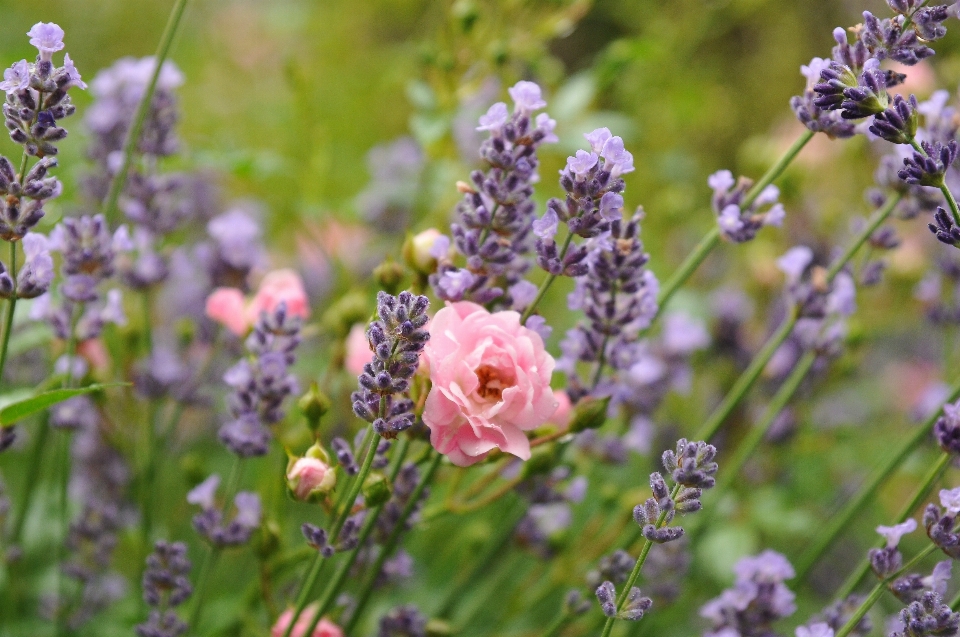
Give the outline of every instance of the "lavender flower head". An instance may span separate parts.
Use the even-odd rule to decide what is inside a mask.
[[[457,184],[464,197],[456,209],[457,221],[450,226],[457,253],[465,258],[465,267],[457,267],[447,258],[441,259],[437,272],[430,277],[432,287],[440,299],[450,301],[469,300],[483,304],[495,301],[500,308],[515,306],[509,289],[520,281],[530,266],[528,255],[532,248],[531,228],[535,218],[535,206],[532,200],[533,184],[539,180],[537,150],[541,144],[558,141],[554,133],[555,121],[543,112],[533,119],[533,113],[546,105],[539,87],[531,82],[520,82],[509,90],[516,106],[511,115],[505,103],[496,103],[480,118],[478,130],[487,131],[490,136],[481,144],[480,155],[487,167],[485,171],[473,171],[470,184]]]
[[[708,177],[708,184],[713,191],[712,204],[722,236],[728,240],[737,243],[747,242],[755,238],[758,231],[765,226],[781,226],[785,216],[784,207],[778,203],[779,190],[776,186],[768,185],[748,204],[744,203],[753,183],[744,176],[735,181],[731,172],[727,170],[721,170]]]
[[[216,495],[220,482],[219,475],[213,474],[188,493],[187,498],[188,503],[200,506],[201,512],[194,516],[193,524],[198,533],[214,546],[221,548],[242,545],[249,541],[252,534],[260,525],[262,510],[259,496],[251,492],[238,492],[234,498],[236,513],[231,521],[225,522],[223,514],[216,504]]]
[[[733,567],[736,577],[733,587],[725,590],[720,596],[706,603],[700,610],[700,615],[711,622],[711,630],[704,637],[720,637],[729,633],[731,629],[743,637],[762,637],[771,634],[773,622],[791,615],[796,611],[795,596],[782,582],[795,576],[794,570],[784,556],[773,551],[768,550],[756,556],[743,558]]]
[[[960,455],[960,401],[957,402],[944,404],[942,410],[942,415],[937,420],[934,425],[934,435],[942,450],[953,455]]]
[[[377,434],[386,438],[395,438],[398,433],[410,427],[414,423],[413,403],[407,396],[411,381],[419,363],[420,354],[429,338],[429,332],[424,328],[428,320],[426,312],[429,305],[427,297],[414,295],[405,291],[394,297],[381,291],[377,299],[377,320],[371,323],[367,331],[367,338],[375,359],[365,365],[358,379],[359,387],[352,395],[354,414],[372,424]]]
[[[263,312],[244,344],[250,356],[241,360],[228,370],[223,381],[233,389],[228,398],[231,420],[220,428],[219,437],[229,450],[242,458],[267,454],[271,434],[267,427],[281,421],[285,415],[282,406],[285,399],[298,391],[297,378],[288,370],[295,360],[295,351],[300,342],[300,318],[287,313],[285,303],[280,303],[271,313]]]

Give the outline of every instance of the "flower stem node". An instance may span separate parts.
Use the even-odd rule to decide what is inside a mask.
[[[318,432],[321,418],[328,412],[331,407],[331,401],[329,397],[320,390],[318,384],[314,381],[309,389],[298,401],[298,406],[306,419],[308,427],[316,436]]]

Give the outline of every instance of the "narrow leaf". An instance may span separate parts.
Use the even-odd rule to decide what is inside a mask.
[[[56,404],[78,395],[99,391],[109,387],[123,386],[128,383],[109,383],[107,384],[94,384],[79,388],[64,388],[47,391],[3,405],[0,409],[0,426],[10,425],[24,418],[44,410]]]

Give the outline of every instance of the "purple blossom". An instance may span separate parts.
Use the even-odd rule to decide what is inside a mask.
[[[613,221],[622,218],[622,211],[624,204],[624,199],[619,193],[607,192],[601,198],[599,208],[600,213],[603,218],[609,221]]]
[[[768,225],[781,226],[785,216],[784,208],[778,203],[779,189],[772,185],[767,186],[745,209],[743,204],[747,194],[753,184],[749,179],[741,177],[738,181],[734,181],[732,173],[726,170],[721,170],[709,176],[708,184],[713,192],[712,205],[717,217],[717,222],[724,237],[732,242],[741,243],[752,240],[761,228]]]
[[[599,158],[597,154],[592,152],[588,152],[583,150],[577,150],[574,157],[568,157],[567,162],[567,169],[572,173],[581,181],[598,162]]]
[[[605,127],[599,128],[589,133],[583,135],[590,145],[593,152],[598,154],[601,153],[606,143],[612,136],[611,132],[608,128]]]
[[[26,60],[20,60],[12,65],[9,69],[5,69],[3,74],[4,80],[0,85],[0,89],[9,94],[25,89],[29,86],[31,75],[29,65]]]
[[[917,521],[911,518],[901,523],[890,527],[881,525],[876,528],[876,532],[885,538],[887,548],[896,548],[902,536],[912,532],[917,528]]]
[[[559,220],[555,211],[549,208],[540,219],[536,220],[532,223],[532,229],[535,235],[542,239],[553,239],[557,233]]]
[[[216,474],[212,474],[205,480],[192,489],[188,494],[186,499],[188,503],[199,506],[204,510],[215,508],[215,503],[216,493],[219,488],[221,478]]]
[[[67,85],[63,88],[76,87],[85,90],[88,88],[87,84],[81,80],[81,76],[74,64],[69,54],[65,54],[64,59],[64,64],[62,68],[68,79]]]
[[[22,268],[18,274],[17,293],[18,298],[34,298],[43,294],[47,291],[54,277],[54,263],[49,251],[47,238],[43,235],[35,233],[27,233],[22,240],[22,244],[25,255],[25,261]]]
[[[515,104],[515,111],[529,115],[532,112],[544,108],[546,104],[541,95],[541,89],[536,83],[528,81],[519,81],[514,86],[507,90]]]
[[[63,29],[54,23],[43,23],[42,22],[34,25],[26,34],[31,37],[29,43],[39,50],[41,60],[49,62],[52,58],[52,54],[63,49],[64,45],[63,41],[64,33]]]
[[[813,262],[813,252],[808,246],[796,246],[791,248],[781,257],[777,261],[777,265],[780,270],[786,274],[788,284],[794,284],[799,282],[807,268]]]
[[[960,512],[960,486],[951,490],[943,489],[939,491],[939,496],[941,504],[950,516],[957,516]]]
[[[475,130],[482,131],[490,131],[495,134],[499,133],[508,120],[509,116],[507,105],[501,101],[492,105],[486,113],[479,118],[479,125]]]

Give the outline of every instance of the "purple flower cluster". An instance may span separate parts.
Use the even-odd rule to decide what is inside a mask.
[[[644,538],[653,544],[664,544],[676,541],[683,537],[684,529],[679,526],[670,526],[678,512],[682,515],[697,512],[703,507],[700,501],[703,490],[713,488],[718,465],[714,460],[717,451],[715,447],[704,442],[689,442],[685,439],[679,439],[675,450],[666,450],[662,456],[662,464],[675,487],[670,490],[664,477],[657,471],[650,475],[650,485],[653,496],[634,508],[633,515],[635,522],[641,527]],[[606,580],[595,591],[603,612],[607,617],[631,620],[638,620],[654,604],[650,598],[642,596],[638,588],[632,587],[629,591],[622,607],[618,609],[616,602],[616,589],[613,581]],[[621,556],[608,563],[607,573],[618,577],[621,573],[624,560]]]
[[[794,570],[784,555],[768,550],[756,556],[743,558],[734,566],[735,580],[733,587],[725,590],[720,596],[706,603],[700,610],[700,615],[711,622],[711,630],[704,637],[719,637],[734,633],[744,637],[766,637],[772,634],[772,625],[780,619],[791,615],[796,611],[795,595],[784,585],[784,581],[795,576]]]
[[[929,592],[922,595],[921,599],[913,602],[899,613],[899,620],[903,626],[903,630],[890,633],[890,637],[933,637],[945,635],[956,635],[960,627],[960,613],[953,612],[949,606],[943,603],[942,595],[933,592]]]
[[[756,237],[758,231],[765,226],[781,226],[786,215],[782,204],[778,203],[779,189],[772,184],[765,187],[748,206],[744,206],[743,202],[752,185],[749,179],[742,177],[735,181],[731,172],[727,170],[721,170],[708,177],[708,184],[713,192],[711,203],[717,218],[717,222],[723,237],[732,242],[741,243],[750,241]]]
[[[274,311],[262,313],[245,344],[250,357],[240,360],[224,374],[224,382],[234,390],[227,399],[232,419],[220,428],[219,438],[229,450],[241,457],[261,456],[267,453],[271,436],[268,426],[281,422],[285,414],[282,405],[286,398],[298,391],[297,378],[288,370],[295,360],[295,351],[300,342],[301,318],[287,313],[285,303],[280,303]]]
[[[879,579],[886,580],[901,570],[903,563],[902,555],[897,547],[902,536],[915,531],[918,525],[914,519],[908,519],[904,522],[891,527],[878,526],[876,530],[886,541],[884,547],[870,550],[868,555],[871,567]],[[951,574],[952,560],[945,560],[935,566],[931,575],[926,577],[913,573],[901,576],[888,585],[892,593],[905,603],[910,603],[919,600],[925,592],[931,591],[941,595],[945,594]]]
[[[201,512],[194,516],[193,524],[198,533],[214,546],[220,548],[238,546],[248,542],[252,534],[260,525],[262,510],[260,498],[256,493],[243,491],[237,493],[234,499],[236,514],[229,522],[225,522],[223,513],[216,503],[216,494],[220,484],[220,475],[213,474],[188,493],[187,502],[201,507]]]
[[[187,624],[181,620],[173,609],[183,604],[191,595],[193,590],[188,577],[192,565],[187,557],[187,548],[182,542],[170,543],[161,541],[156,543],[152,554],[147,557],[147,565],[142,581],[144,600],[151,609],[148,621],[135,627],[138,637],[178,637],[186,632],[188,628]]]
[[[429,305],[428,297],[415,295],[405,291],[394,297],[381,291],[377,299],[377,320],[371,323],[367,331],[367,338],[374,357],[358,377],[359,389],[351,395],[355,415],[373,424],[377,434],[386,438],[393,438],[414,424],[413,404],[408,395],[410,384],[419,364],[420,354],[429,338],[429,333],[425,328],[428,318],[426,311]]]
[[[584,263],[586,270],[576,281],[576,287],[568,302],[570,309],[584,311],[587,320],[568,332],[562,344],[563,358],[557,367],[568,374],[568,392],[573,402],[597,388],[579,377],[576,367],[578,362],[593,363],[600,370],[607,360],[614,365],[613,353],[634,343],[640,332],[649,326],[658,309],[656,297],[659,289],[658,282],[652,272],[646,269],[648,259],[639,236],[641,215],[637,214],[629,221],[618,219],[611,221],[606,231],[587,241]]]
[[[522,278],[531,265],[527,256],[532,249],[530,232],[535,219],[535,206],[532,200],[533,184],[539,181],[537,151],[540,144],[558,141],[554,133],[555,122],[545,112],[533,117],[534,113],[546,106],[540,87],[531,82],[521,81],[508,90],[515,105],[512,115],[504,102],[495,103],[480,119],[478,130],[489,131],[489,137],[481,144],[480,155],[487,167],[486,172],[478,170],[471,174],[472,184],[459,184],[464,197],[457,209],[457,221],[451,227],[455,247],[466,259],[466,267],[456,267],[445,255],[429,281],[438,297],[448,301],[470,300],[482,304],[495,302],[501,307],[521,308],[532,300],[531,285]]]
[[[414,605],[407,604],[393,608],[380,618],[377,637],[425,637],[427,633],[427,617]]]

